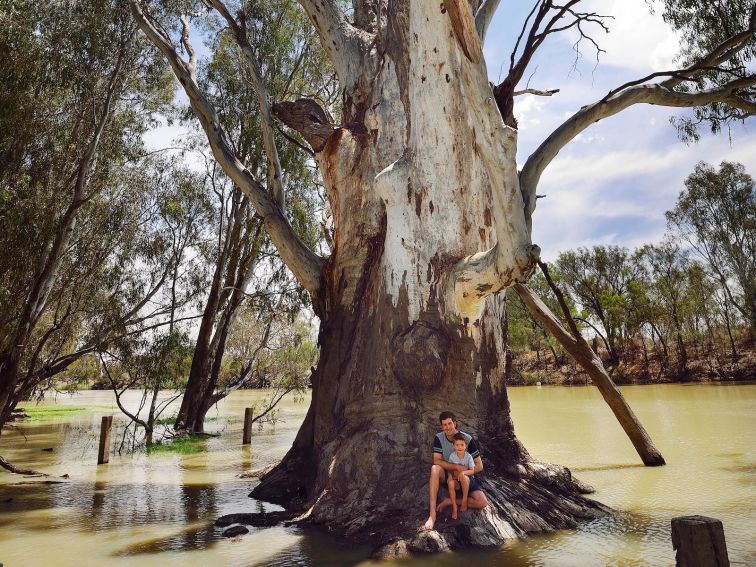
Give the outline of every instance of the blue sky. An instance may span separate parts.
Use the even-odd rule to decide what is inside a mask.
[[[648,242],[660,242],[665,232],[664,212],[673,207],[685,179],[699,160],[718,165],[722,160],[742,162],[752,175],[756,175],[756,121],[733,125],[729,138],[726,132],[716,137],[704,132],[700,142],[688,147],[679,140],[669,118],[684,111],[647,105],[638,105],[590,127],[564,148],[544,173],[537,192],[548,196],[539,200],[533,222],[533,241],[541,246],[543,258],[550,261],[561,251],[597,244],[616,244],[632,248]],[[615,17],[608,21],[609,33],[596,28],[593,36],[604,50],[597,65],[593,48],[585,42],[582,46],[583,55],[574,69],[574,34],[557,34],[546,41],[534,58],[526,76],[535,71],[529,86],[541,89],[559,88],[560,92],[550,98],[525,95],[516,98],[515,111],[519,125],[518,162],[522,165],[529,154],[560,124],[582,106],[599,100],[612,88],[655,71],[673,68],[679,40],[658,15],[651,15],[646,0],[585,0],[584,9]],[[533,4],[530,0],[503,0],[488,30],[484,51],[490,79],[496,83],[502,66],[507,70],[511,50],[523,21]],[[182,128],[175,126],[157,129],[145,137],[148,146],[154,148],[171,145],[171,139],[184,133]],[[193,34],[195,45],[202,54],[206,53],[200,37]]]
[[[726,132],[717,136],[705,133],[699,143],[687,146],[680,141],[668,117],[681,114],[681,110],[645,105],[638,105],[592,126],[562,150],[543,175],[537,192],[548,196],[539,200],[533,223],[533,240],[542,247],[544,259],[553,260],[560,251],[598,244],[616,244],[632,248],[647,242],[659,242],[666,231],[664,212],[674,206],[685,178],[701,160],[718,165],[722,160],[743,162],[750,174],[756,174],[756,120],[731,127],[731,143]],[[604,50],[597,66],[593,47],[582,44],[583,57],[573,71],[575,35],[554,35],[542,46],[526,74],[536,71],[530,82],[531,87],[542,89],[560,88],[560,92],[550,98],[525,95],[516,98],[515,111],[519,125],[518,163],[522,164],[530,153],[560,124],[582,106],[599,100],[612,88],[655,71],[673,69],[679,41],[658,15],[652,15],[645,0],[588,0],[585,9],[616,17],[608,22],[609,34],[597,28],[593,36]],[[503,1],[492,21],[484,48],[490,79],[495,82],[499,75],[502,62],[508,68],[510,53],[520,27],[532,5],[530,1]]]

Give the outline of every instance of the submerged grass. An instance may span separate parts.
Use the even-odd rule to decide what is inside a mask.
[[[76,414],[87,412],[91,408],[72,406],[28,406],[23,409],[29,417],[26,419],[33,420],[60,419],[64,419]]]
[[[112,406],[104,405],[72,406],[62,405],[26,405],[22,404],[21,407],[28,416],[25,420],[32,421],[58,419],[65,419],[75,415],[98,411],[105,414],[113,414],[118,413],[117,407],[115,410]]]
[[[206,443],[207,437],[203,435],[192,435],[188,436],[183,436],[175,438],[169,441],[165,441],[151,445],[147,449],[148,454],[192,454],[202,452],[206,450]]]

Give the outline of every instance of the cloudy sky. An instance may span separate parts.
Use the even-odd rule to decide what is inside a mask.
[[[743,162],[750,174],[756,174],[756,120],[732,127],[731,132],[713,136],[704,132],[700,142],[688,147],[679,140],[669,118],[685,111],[647,105],[638,105],[592,126],[563,149],[541,177],[538,193],[548,195],[539,201],[534,217],[533,241],[542,247],[544,259],[553,260],[560,251],[598,244],[616,244],[632,248],[647,242],[659,242],[665,233],[664,212],[673,206],[687,176],[699,160],[718,165],[723,160]],[[676,68],[673,61],[678,49],[678,39],[658,15],[651,15],[646,0],[585,0],[583,8],[615,18],[608,21],[609,34],[595,28],[593,36],[604,50],[597,65],[594,50],[586,42],[581,46],[582,56],[575,65],[574,36],[565,33],[552,36],[539,50],[527,73],[532,75],[529,86],[540,89],[560,88],[560,92],[552,97],[522,96],[516,98],[515,112],[520,127],[518,159],[521,166],[530,153],[558,126],[582,106],[597,101],[614,87],[656,71]],[[510,53],[532,1],[502,1],[490,27],[484,49],[490,77],[494,83],[508,67]],[[182,128],[175,126],[157,129],[146,136],[148,146],[154,148],[169,146],[174,138],[183,134]],[[207,52],[199,36],[193,42],[203,56]]]
[[[716,137],[705,133],[699,143],[688,147],[680,141],[668,118],[681,110],[644,105],[638,105],[592,126],[562,150],[543,175],[537,192],[548,196],[539,200],[534,217],[534,241],[540,245],[547,260],[552,260],[559,251],[597,244],[616,244],[629,247],[660,240],[665,232],[664,212],[673,206],[687,176],[699,160],[718,165],[722,160],[743,162],[750,174],[756,174],[756,120],[732,127],[730,139],[726,132]],[[576,37],[565,34],[554,36],[539,51],[529,70],[535,71],[529,86],[540,89],[562,89],[553,97],[521,96],[516,99],[515,111],[520,128],[518,158],[519,164],[559,125],[582,106],[599,100],[612,88],[655,71],[673,69],[679,43],[677,38],[658,15],[651,15],[645,0],[589,0],[584,7],[615,18],[608,22],[609,34],[596,28],[594,37],[605,51],[596,66],[595,51],[587,44],[582,45],[583,56],[574,71],[575,53],[571,47]],[[502,2],[489,29],[484,50],[491,80],[497,81],[503,63],[508,70],[509,56],[515,39],[532,2]]]

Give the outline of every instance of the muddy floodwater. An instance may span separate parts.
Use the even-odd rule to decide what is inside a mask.
[[[371,549],[343,544],[325,534],[288,527],[263,528],[240,538],[224,539],[211,523],[218,515],[236,512],[280,509],[247,498],[253,481],[237,478],[238,474],[276,461],[289,448],[310,399],[286,399],[275,423],[254,432],[252,446],[241,446],[242,409],[265,397],[265,392],[236,392],[209,414],[209,428],[222,434],[206,441],[206,451],[192,454],[113,454],[108,465],[95,465],[101,415],[115,414],[116,426],[121,418],[109,392],[84,392],[72,396],[62,394],[44,404],[80,408],[49,418],[20,422],[0,436],[0,454],[12,463],[51,473],[47,479],[32,479],[0,472],[0,562],[5,566],[155,566],[350,565],[367,562]],[[670,519],[677,515],[700,514],[722,519],[732,565],[756,565],[756,385],[706,385],[627,386],[623,392],[668,461],[666,467],[645,469],[596,390],[589,387],[529,387],[509,389],[516,432],[534,457],[569,466],[577,477],[597,487],[593,497],[619,511],[616,515],[584,524],[580,528],[516,541],[496,550],[447,554],[402,561],[401,565],[455,565],[459,564],[584,566],[593,565],[674,565],[674,556],[670,540]],[[114,448],[121,442],[116,431],[113,441]],[[128,405],[139,404],[135,396]]]

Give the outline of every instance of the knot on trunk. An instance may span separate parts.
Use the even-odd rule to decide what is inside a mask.
[[[273,105],[272,110],[275,117],[287,126],[300,133],[311,146],[315,152],[320,152],[330,136],[337,128],[330,121],[325,111],[314,100],[302,98],[292,102],[280,102]]]
[[[441,385],[446,369],[451,341],[448,335],[441,329],[433,327],[422,321],[415,321],[407,331],[397,336],[394,340],[394,345],[396,353],[395,362],[395,373],[399,382],[405,387],[418,391],[429,392],[435,390]]]

